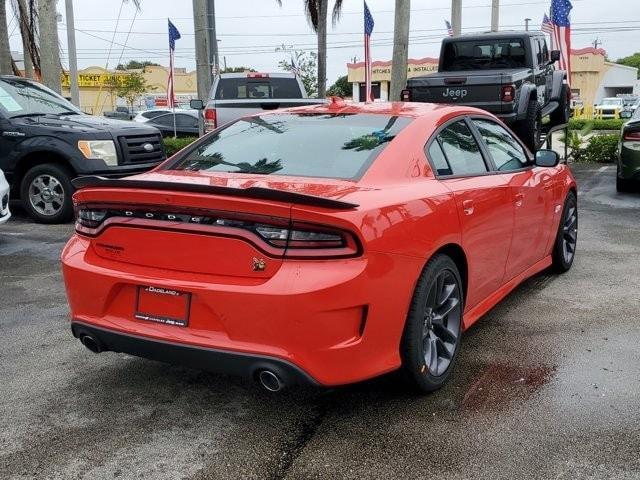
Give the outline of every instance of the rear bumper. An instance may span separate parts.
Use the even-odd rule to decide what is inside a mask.
[[[328,386],[357,382],[394,370],[400,366],[399,345],[414,284],[424,263],[418,258],[371,253],[364,257],[333,261],[287,260],[270,278],[258,279],[185,272],[136,265],[98,257],[87,239],[75,235],[62,252],[63,273],[75,334],[76,325],[107,332],[109,349],[169,362],[187,363],[192,367],[243,375],[252,375],[266,361],[297,382],[312,383]],[[135,318],[137,288],[140,284],[191,293],[190,315],[186,328]],[[171,345],[171,353],[165,348],[164,344]]]
[[[241,376],[255,379],[258,373],[263,370],[275,372],[285,385],[296,385],[317,386],[318,382],[301,369],[290,363],[281,359],[266,356],[185,345],[166,341],[156,340],[97,327],[81,322],[72,321],[71,327],[73,335],[77,338],[88,335],[95,339],[102,351],[120,352],[152,360],[183,365],[194,368],[215,372]]]
[[[640,180],[640,147],[636,147],[635,142],[622,142],[620,151],[618,175],[621,179],[636,180]]]

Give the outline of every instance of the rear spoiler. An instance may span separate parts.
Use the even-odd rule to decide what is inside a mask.
[[[184,183],[155,181],[120,179],[110,179],[98,176],[83,176],[72,180],[73,186],[77,189],[94,187],[103,188],[135,188],[151,190],[164,190],[211,194],[287,202],[327,208],[344,210],[358,207],[359,205],[342,201],[304,194],[260,187],[238,188]]]

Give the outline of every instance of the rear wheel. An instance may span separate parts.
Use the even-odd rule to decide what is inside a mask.
[[[526,116],[524,120],[517,122],[513,127],[520,138],[532,152],[536,151],[541,141],[542,129],[542,117],[540,108],[536,99],[531,99],[528,104]]]
[[[564,207],[553,250],[553,267],[557,272],[562,273],[567,271],[571,268],[575,255],[577,243],[578,223],[578,218],[577,201],[575,193],[569,192],[565,201]]]
[[[457,267],[451,258],[439,253],[429,261],[423,271],[416,286],[405,327],[401,348],[403,368],[412,385],[420,392],[431,392],[440,388],[450,376],[459,350],[462,327],[463,297],[462,285]]]
[[[633,191],[634,187],[633,182],[627,179],[620,178],[619,173],[619,168],[618,166],[616,177],[616,188],[617,192],[623,193],[627,193]]]
[[[55,164],[42,164],[31,168],[22,179],[20,191],[23,207],[36,222],[50,224],[61,223],[71,220],[73,213],[72,200],[73,188],[71,181],[71,174],[65,167]]]

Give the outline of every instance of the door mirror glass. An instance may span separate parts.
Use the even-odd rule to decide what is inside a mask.
[[[552,150],[541,149],[537,151],[535,155],[535,162],[537,166],[544,167],[554,167],[558,165],[560,160],[559,154]]]
[[[202,100],[198,99],[191,99],[190,102],[190,108],[196,110],[203,110],[204,108],[204,104]]]
[[[555,62],[560,60],[561,52],[558,50],[552,50],[550,56],[550,58],[551,62]]]

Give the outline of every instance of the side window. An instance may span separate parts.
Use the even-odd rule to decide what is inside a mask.
[[[442,130],[438,137],[443,152],[447,160],[453,175],[468,175],[481,174],[488,171],[479,147],[470,129],[464,121],[458,121]]]
[[[153,120],[156,124],[160,125],[165,126],[173,125],[173,116],[170,114],[164,114],[157,117]]]
[[[510,171],[525,168],[531,164],[522,146],[513,138],[509,132],[499,125],[493,122],[486,120],[481,120],[475,119],[474,123],[487,146],[489,152],[498,171]]]
[[[430,144],[427,154],[433,166],[436,170],[437,175],[451,175],[452,171],[445,156],[437,138]]]
[[[534,42],[534,49],[535,47],[534,55],[535,53],[536,62],[538,66],[542,66],[543,65],[542,56],[542,50],[541,46],[540,41],[539,39],[535,38],[533,44]]]
[[[545,38],[540,40],[542,47],[542,59],[544,64],[546,64],[549,60],[549,52]]]
[[[197,119],[190,115],[186,114],[176,114],[176,124],[177,126],[190,128],[194,127],[194,123],[197,127]]]

